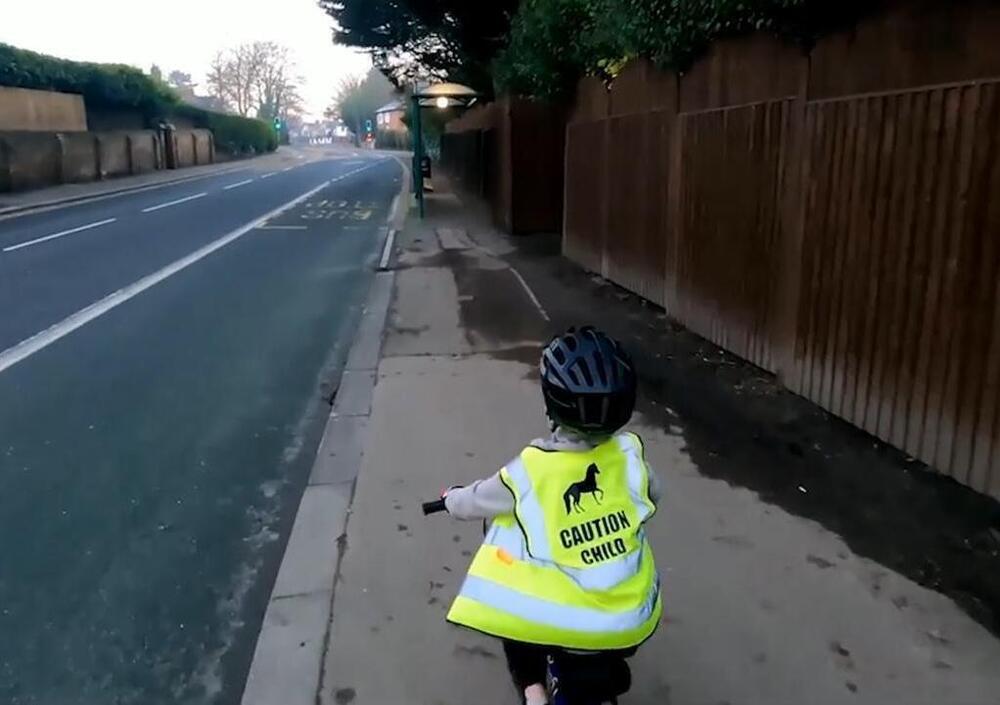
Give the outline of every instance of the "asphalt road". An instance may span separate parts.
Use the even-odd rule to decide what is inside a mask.
[[[251,163],[239,171],[90,203],[0,221],[0,702],[14,704],[233,703],[239,694],[280,554],[378,256],[390,207],[400,187],[401,169],[395,160],[369,155],[312,154],[289,169],[272,173]],[[253,228],[253,221],[316,189],[292,208]]]

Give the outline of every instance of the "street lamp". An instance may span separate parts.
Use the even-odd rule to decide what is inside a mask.
[[[414,191],[418,201],[419,214],[422,219],[425,214],[423,164],[424,153],[421,114],[422,107],[435,107],[442,110],[451,107],[469,107],[478,99],[478,93],[470,87],[454,83],[442,83],[423,87],[415,86],[412,94],[413,132],[413,179]]]

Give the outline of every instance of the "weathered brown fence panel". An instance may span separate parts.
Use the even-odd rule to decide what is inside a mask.
[[[645,202],[648,196],[644,184],[647,180],[648,162],[646,124],[647,114],[634,114],[610,119],[608,126],[608,139],[613,148],[608,149],[608,190],[605,275],[630,290],[641,293],[643,289],[643,260],[650,256],[646,246],[650,239],[646,235]]]
[[[567,130],[565,210],[563,248],[565,256],[592,271],[602,272],[605,246],[606,198],[605,176],[607,172],[605,164],[607,127],[603,121],[570,124]]]
[[[626,68],[609,92],[592,78],[581,83],[566,132],[564,250],[569,258],[666,307],[668,314],[694,331],[779,376],[792,390],[975,489],[1000,497],[1000,197],[1000,49],[1000,9],[989,3],[943,3],[901,6],[850,31],[822,40],[808,57],[765,36],[722,42],[680,79],[639,62]]]
[[[558,231],[562,222],[563,164],[565,129],[565,116],[561,111],[548,104],[523,101],[511,102],[510,117],[511,143],[510,147],[511,173],[517,175],[517,180],[511,183],[511,232],[523,234]]]
[[[776,271],[780,262],[782,157],[791,101],[776,101],[743,107],[681,115],[682,175],[678,236],[679,240],[675,264],[678,293],[677,310],[671,312],[679,321],[710,340],[767,369],[773,369],[772,340]]]
[[[646,115],[646,149],[645,179],[639,186],[644,194],[644,209],[641,215],[645,242],[644,255],[639,266],[639,285],[635,292],[662,306],[666,306],[666,285],[668,252],[673,230],[669,219],[670,179],[671,155],[676,117],[674,111],[656,110]]]
[[[565,115],[560,107],[550,104],[502,97],[495,102],[476,107],[448,124],[441,145],[441,166],[453,185],[465,192],[484,197],[489,201],[495,222],[508,232],[518,234],[558,231],[562,224]]]
[[[997,166],[1000,113],[995,82],[812,103],[808,108],[807,141],[811,153],[801,295],[797,332],[799,373],[792,388],[838,415],[978,489],[991,489],[986,459],[995,453],[997,377],[996,325],[1000,263],[995,195],[1000,187],[1000,170]]]

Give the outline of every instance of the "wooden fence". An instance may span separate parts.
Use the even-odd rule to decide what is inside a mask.
[[[973,488],[1000,498],[1000,77],[1000,8],[986,2],[904,7],[867,21],[851,32],[823,39],[808,55],[765,36],[723,42],[683,77],[661,72],[641,61],[629,65],[609,90],[594,80],[581,81],[566,132],[564,254],[664,307],[672,317],[708,339],[776,374],[790,389]]]
[[[562,187],[565,123],[564,111],[556,106],[502,97],[496,102],[478,106],[448,124],[442,139],[441,165],[460,189],[484,197],[491,205],[495,220],[507,233],[522,234],[557,231],[562,221]]]

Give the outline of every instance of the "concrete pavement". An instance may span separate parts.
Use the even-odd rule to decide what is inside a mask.
[[[421,516],[418,504],[451,483],[464,483],[493,472],[530,439],[547,431],[536,381],[538,347],[564,320],[548,321],[547,301],[530,290],[506,261],[490,253],[504,246],[504,239],[468,219],[455,199],[443,193],[432,200],[426,225],[412,222],[401,235],[395,297],[377,375],[352,508],[340,545],[338,577],[333,590],[333,613],[318,699],[322,704],[515,703],[498,643],[444,624],[444,614],[481,535],[480,526]],[[633,660],[634,687],[622,703],[649,704],[787,703],[824,705],[837,703],[990,705],[1000,702],[1000,642],[947,599],[854,552],[838,535],[764,501],[755,493],[705,475],[691,454],[685,420],[671,413],[638,415],[632,427],[644,437],[649,459],[663,480],[666,495],[649,533],[664,579],[667,610],[663,626]],[[592,300],[561,302],[582,323],[592,318]],[[646,406],[665,403],[652,390]]]
[[[232,703],[239,697],[286,537],[305,484],[380,251],[390,207],[403,175],[395,161],[341,155],[299,160],[278,170],[233,173],[0,221],[0,478],[0,701],[13,704]],[[78,226],[114,218],[112,222],[84,230]],[[70,229],[75,232],[17,247]]]

